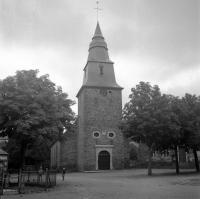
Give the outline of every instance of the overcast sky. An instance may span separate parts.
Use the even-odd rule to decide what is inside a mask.
[[[133,87],[140,81],[148,81],[153,85],[157,83],[163,92],[180,96],[187,92],[194,94],[200,95],[200,8],[199,0],[100,0],[100,6],[103,10],[99,13],[99,20],[102,32],[108,45],[109,53],[111,59],[114,63],[116,77],[118,84],[124,87],[123,94],[123,104],[128,101],[128,97],[131,87]],[[89,44],[93,36],[97,21],[95,12],[96,0],[0,0],[0,80],[10,75],[14,75],[17,70],[32,69],[40,69],[40,75],[49,74],[51,80],[62,87],[64,92],[68,93],[70,98],[77,101],[75,97],[82,83],[83,69],[86,64]],[[73,109],[76,111],[76,105]]]

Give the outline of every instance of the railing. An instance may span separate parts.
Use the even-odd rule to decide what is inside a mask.
[[[34,186],[43,188],[46,190],[51,187],[56,186],[56,171],[54,170],[50,170],[46,169],[46,170],[41,172],[35,171],[22,171],[24,170],[8,172],[0,171],[0,195],[4,195],[2,194],[6,191],[4,190],[16,190],[16,192],[21,193],[25,193],[27,189]]]
[[[56,185],[56,171],[52,170],[46,170],[41,173],[37,171],[22,171],[21,174],[21,182],[25,184],[25,186],[27,185],[32,186],[37,185],[35,186],[40,186],[51,187]]]

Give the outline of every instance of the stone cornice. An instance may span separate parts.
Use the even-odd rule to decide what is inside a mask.
[[[94,86],[82,85],[78,92],[76,96],[78,98],[79,95],[83,88],[92,88],[103,89],[101,88],[106,89],[118,90],[122,90],[125,88],[121,87],[108,87],[104,86],[106,87],[102,86]]]

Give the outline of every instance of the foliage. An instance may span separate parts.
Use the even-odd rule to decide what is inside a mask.
[[[176,116],[173,112],[170,105],[170,97],[166,95],[162,95],[158,86],[152,86],[148,83],[140,82],[136,87],[131,89],[132,92],[130,96],[129,95],[130,100],[125,106],[123,112],[123,117],[124,123],[123,128],[128,137],[134,137],[145,143],[150,147],[154,144],[154,148],[161,148],[165,146],[166,140],[171,138],[171,132],[176,132],[180,131],[179,130],[178,122]],[[176,139],[176,135],[175,133],[173,135]],[[165,138],[165,140],[162,139]]]
[[[185,145],[189,146],[190,147],[199,147],[200,143],[200,97],[195,96],[197,95],[186,94],[185,95],[182,99],[181,108],[180,114],[179,115],[183,132],[184,132],[184,137],[183,135]]]
[[[180,100],[179,101],[178,105],[176,105],[174,110],[179,118],[179,119],[181,126],[181,145],[188,149],[192,149],[194,154],[195,162],[195,164],[197,172],[200,170],[199,165],[198,157],[197,155],[197,151],[200,147],[200,98],[195,95],[188,94],[184,94],[186,95]]]
[[[54,83],[49,80],[49,76],[45,75],[38,77],[38,70],[31,70],[27,71],[23,70],[24,71],[17,71],[15,76],[8,77],[0,82],[0,135],[3,136],[7,135],[10,139],[14,139],[20,148],[21,159],[23,158],[28,146],[35,145],[36,141],[47,140],[53,141],[62,135],[64,129],[68,130],[71,128],[74,118],[74,114],[71,109],[71,105],[73,105],[73,101],[69,99],[67,94],[62,92],[61,87],[56,87]]]
[[[162,151],[166,149],[173,149],[175,153],[176,159],[176,170],[179,174],[178,156],[177,151],[178,146],[184,147],[188,149],[193,149],[195,159],[195,163],[197,171],[199,171],[198,157],[196,151],[200,146],[200,97],[194,96],[196,95],[187,94],[181,99],[172,95],[161,94],[160,90],[158,86],[152,86],[147,82],[140,82],[136,87],[131,89],[130,100],[124,107],[123,114],[122,129],[127,136],[137,141],[144,142],[149,148],[150,152],[149,161],[151,161],[150,157],[153,150]]]
[[[140,82],[136,87],[131,89],[130,100],[125,106],[123,112],[123,119],[122,128],[126,135],[131,138],[138,141],[146,143],[149,148],[149,175],[151,175],[151,159],[153,150],[163,150],[168,148],[172,144],[178,140],[179,136],[180,128],[177,116],[172,110],[172,96],[166,95],[162,95],[158,86],[152,86],[147,82]]]

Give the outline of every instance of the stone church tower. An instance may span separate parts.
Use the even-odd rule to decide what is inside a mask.
[[[84,71],[83,83],[77,95],[78,101],[78,124],[77,147],[77,164],[78,170],[88,170],[111,169],[117,169],[124,168],[125,164],[125,149],[124,138],[118,126],[121,118],[122,110],[122,93],[121,95],[122,88],[116,82],[113,64],[115,64],[109,58],[107,45],[102,34],[99,23],[97,23],[96,29],[89,47],[89,53],[87,62]]]
[[[125,168],[128,164],[128,142],[124,137],[119,128],[119,123],[121,119],[122,109],[122,93],[121,95],[122,88],[116,83],[113,63],[109,58],[107,46],[98,23],[97,22],[96,30],[89,47],[89,55],[84,71],[83,83],[77,95],[78,99],[78,127],[77,132],[69,132],[65,134],[61,140],[58,140],[51,145],[51,168],[62,168],[64,167],[68,170],[77,170],[81,171],[90,170],[119,169]]]

